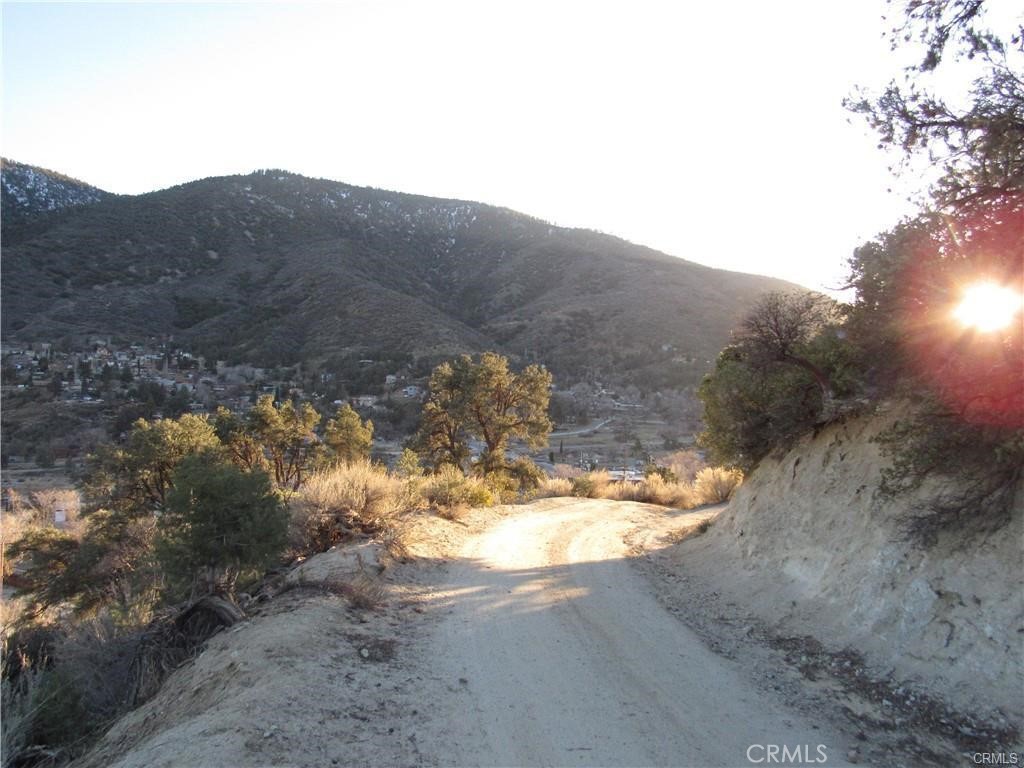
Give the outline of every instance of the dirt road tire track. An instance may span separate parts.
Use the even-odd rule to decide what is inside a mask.
[[[450,578],[450,613],[436,631],[428,657],[439,679],[449,680],[447,727],[437,729],[424,749],[444,765],[747,766],[750,745],[806,745],[814,759],[819,744],[826,748],[829,765],[841,765],[846,749],[839,736],[807,720],[745,680],[737,663],[717,656],[654,599],[645,580],[629,565],[624,539],[651,513],[646,506],[582,500],[561,500],[507,519],[469,541]]]

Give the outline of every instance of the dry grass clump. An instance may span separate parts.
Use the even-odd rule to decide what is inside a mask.
[[[418,534],[411,515],[402,515],[393,519],[388,526],[381,530],[376,538],[390,557],[398,561],[406,562],[414,559],[414,551],[421,538]]]
[[[611,481],[608,472],[603,470],[589,473],[572,481],[572,495],[590,498],[599,498],[622,501],[632,501],[686,509],[697,505],[693,488],[687,483],[665,481],[660,475],[652,474],[637,483],[622,481]]]
[[[123,711],[133,689],[132,664],[139,652],[142,634],[117,625],[108,612],[103,612],[96,617],[73,626],[63,637],[56,649],[56,667],[60,672],[64,682],[74,691],[81,707],[101,721],[110,721]]]
[[[696,497],[692,486],[684,482],[667,482],[660,475],[651,474],[638,483],[622,482],[612,484],[609,488],[609,495],[604,498],[633,501],[683,509],[688,509],[697,505]]]
[[[577,467],[563,463],[556,463],[553,468],[553,476],[556,478],[570,479],[578,477],[584,474],[583,470]]]
[[[676,531],[669,535],[668,540],[674,544],[678,544],[684,541],[698,537],[706,533],[712,527],[714,520],[713,516],[700,521],[697,525],[690,526]]]
[[[573,483],[568,477],[549,477],[542,480],[536,491],[536,498],[563,497],[568,497],[573,495]]]
[[[737,470],[731,470],[720,467],[707,467],[698,472],[694,484],[694,490],[701,504],[711,504],[720,503],[728,500],[736,489],[741,483],[743,478],[742,473]]]
[[[340,585],[341,592],[353,607],[364,610],[373,610],[382,604],[386,595],[386,588],[382,581],[367,574],[360,574],[350,582]]]
[[[293,550],[298,553],[306,553],[324,551],[358,533],[371,534],[388,533],[390,539],[395,540],[395,529],[401,527],[401,516],[423,505],[415,484],[389,475],[386,469],[364,460],[323,470],[311,475],[291,503],[290,539]]]
[[[662,503],[667,506],[682,509],[689,509],[697,506],[696,495],[693,487],[690,483],[683,481],[679,481],[674,483],[669,483],[665,482],[660,492],[662,501],[653,503]]]
[[[459,519],[470,507],[490,506],[496,502],[496,490],[480,478],[466,477],[458,467],[444,466],[433,475],[423,476],[408,474],[405,478],[390,474],[385,468],[366,461],[360,461],[323,470],[311,475],[291,502],[290,538],[294,554],[307,554],[323,551],[358,534],[370,534],[382,541],[392,556],[401,559],[409,556],[408,536],[413,534],[409,513],[432,506],[440,516],[453,520]]]
[[[60,765],[81,754],[91,741],[118,717],[153,694],[165,676],[200,645],[178,649],[169,660],[165,657],[166,647],[160,643],[150,643],[149,629],[130,624],[104,610],[93,618],[73,624],[34,624],[4,637],[2,681],[3,711],[3,765]],[[187,628],[168,620],[171,630],[160,635],[176,643]]]
[[[450,506],[437,506],[435,510],[439,517],[452,522],[462,522],[469,512],[471,508],[465,504],[457,504]]]
[[[705,466],[696,472],[695,482],[665,480],[662,475],[652,473],[639,482],[612,481],[608,472],[604,470],[594,471],[571,478],[554,477],[543,479],[537,491],[537,497],[574,496],[646,503],[680,509],[690,509],[706,504],[720,503],[729,499],[742,480],[742,474],[737,471]]]
[[[315,590],[344,597],[352,607],[364,610],[373,610],[382,604],[386,595],[386,587],[384,582],[364,571],[348,581],[336,578],[317,580],[310,580],[303,578],[288,582],[275,592],[275,597],[297,590]]]

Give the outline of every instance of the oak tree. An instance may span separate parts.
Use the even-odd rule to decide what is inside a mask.
[[[760,297],[743,319],[733,339],[745,350],[748,361],[754,364],[767,364],[778,363],[797,366],[810,374],[820,389],[825,411],[830,410],[833,397],[832,385],[828,372],[812,359],[811,344],[828,325],[838,320],[836,303],[824,295],[806,291],[769,292]]]
[[[474,438],[483,442],[483,450],[474,468],[483,475],[510,469],[505,453],[511,440],[519,440],[532,449],[545,446],[552,426],[547,414],[552,379],[550,373],[541,366],[531,365],[519,373],[511,372],[507,359],[494,353],[483,353],[476,362],[468,354],[440,365],[431,375],[429,396],[424,406],[419,442],[434,466],[450,464],[461,467],[470,454],[468,440]]]

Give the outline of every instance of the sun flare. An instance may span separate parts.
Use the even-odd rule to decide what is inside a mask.
[[[1024,304],[1024,298],[1017,290],[992,282],[979,282],[967,287],[960,303],[954,311],[953,315],[961,324],[983,332],[989,332],[999,330],[1009,326]]]

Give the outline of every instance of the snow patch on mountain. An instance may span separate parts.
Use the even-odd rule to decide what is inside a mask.
[[[0,187],[3,193],[4,214],[10,214],[13,207],[17,213],[29,214],[58,210],[69,207],[96,203],[109,196],[107,192],[72,178],[55,172],[6,159],[0,160]]]

